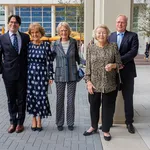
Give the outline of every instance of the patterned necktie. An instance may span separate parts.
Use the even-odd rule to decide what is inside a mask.
[[[118,33],[117,37],[117,41],[118,49],[120,49],[120,47],[124,34],[122,33]]]
[[[13,34],[13,43],[12,44],[15,49],[17,52],[17,54],[19,50],[18,46],[18,42],[17,35],[15,34]]]

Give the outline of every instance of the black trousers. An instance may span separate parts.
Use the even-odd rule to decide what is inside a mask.
[[[128,79],[128,80],[123,82],[122,87],[122,93],[124,101],[124,105],[125,115],[126,120],[125,122],[126,124],[130,124],[133,123],[134,110],[133,107],[133,101],[134,85],[134,78],[132,79]]]
[[[110,128],[112,124],[113,114],[115,109],[115,105],[117,94],[117,90],[107,93],[104,93],[96,92],[93,94],[89,94],[88,97],[89,95],[90,110],[91,122],[91,126],[95,129],[99,128],[98,127],[99,116],[100,112],[100,107],[102,103],[102,131],[105,132],[109,132]]]
[[[5,89],[6,87],[6,92],[8,100],[8,109],[10,116],[10,124],[17,125],[17,124],[19,125],[23,125],[25,118],[26,101],[26,79],[23,79],[21,78],[17,80],[9,81],[4,79]]]

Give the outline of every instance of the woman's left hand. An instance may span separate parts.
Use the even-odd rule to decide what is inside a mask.
[[[107,64],[105,67],[105,69],[108,73],[109,72],[115,67],[114,64],[110,63],[111,64]]]
[[[52,84],[53,82],[53,80],[49,80],[49,84]]]

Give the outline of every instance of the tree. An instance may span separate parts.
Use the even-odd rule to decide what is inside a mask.
[[[134,24],[134,23],[133,21],[133,26],[137,27],[138,28],[138,32],[143,36],[150,37],[150,3],[148,3],[145,1],[142,3],[140,3],[140,0],[137,1],[139,2],[137,6],[136,4],[134,7],[134,20],[132,20],[136,22],[136,24]]]
[[[80,38],[84,30],[84,22],[83,24],[84,20],[84,0],[58,0],[58,2],[64,5],[65,7],[66,5],[66,9],[70,4],[74,3],[76,6],[76,14],[77,12],[76,17],[76,22],[78,23],[77,30],[80,34]],[[75,19],[74,18],[73,14],[72,16],[70,12],[69,15],[67,11],[63,11],[59,13],[61,14],[60,15],[64,16],[64,18],[66,18],[66,16],[71,19]],[[72,13],[74,13],[73,10]],[[63,20],[65,21],[67,20]]]

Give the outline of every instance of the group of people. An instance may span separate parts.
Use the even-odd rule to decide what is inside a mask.
[[[11,15],[8,19],[8,25],[9,29],[8,32],[0,36],[0,69],[4,82],[8,99],[8,108],[10,116],[10,126],[8,129],[8,133],[12,133],[16,131],[18,133],[22,132],[24,128],[23,124],[25,119],[25,111],[27,105],[27,112],[32,115],[32,123],[31,127],[32,131],[42,131],[42,119],[52,115],[48,98],[48,84],[52,84],[54,79],[56,86],[56,124],[59,131],[63,130],[65,117],[64,102],[66,85],[67,87],[67,109],[66,114],[67,126],[70,131],[74,130],[75,108],[75,99],[77,79],[78,67],[80,64],[80,59],[78,51],[77,41],[70,37],[71,29],[67,22],[60,22],[57,27],[57,31],[60,38],[59,40],[55,41],[52,46],[49,42],[41,41],[40,39],[45,33],[43,27],[38,23],[31,23],[28,31],[31,37],[31,41],[28,35],[19,31],[19,27],[21,24],[21,18],[16,15]],[[133,124],[133,103],[134,81],[134,77],[136,77],[136,70],[134,62],[134,57],[137,55],[139,43],[137,34],[126,30],[127,24],[127,17],[124,15],[119,15],[116,20],[116,29],[117,31],[111,34],[107,26],[105,25],[98,25],[93,32],[93,38],[98,42],[92,42],[87,46],[86,57],[85,81],[87,85],[89,103],[90,105],[91,127],[83,133],[84,137],[97,132],[98,128],[99,114],[101,103],[102,105],[102,130],[104,134],[104,138],[107,142],[111,139],[110,128],[113,124],[113,117],[115,110],[115,105],[118,89],[116,78],[118,72],[120,72],[121,79],[123,84],[122,89],[123,98],[124,98],[126,123],[128,131],[133,134],[135,131]],[[56,59],[55,73],[54,74],[53,63],[54,59]]]

